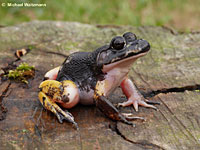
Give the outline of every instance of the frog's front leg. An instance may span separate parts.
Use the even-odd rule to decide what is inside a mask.
[[[142,95],[137,89],[131,80],[127,78],[126,78],[122,81],[121,86],[121,88],[123,92],[126,96],[128,100],[128,101],[121,103],[118,104],[118,106],[122,106],[124,107],[126,106],[133,105],[136,111],[138,111],[138,106],[140,105],[146,107],[152,108],[156,110],[158,109],[154,106],[147,103],[158,104],[160,103],[156,102],[151,102],[145,99]]]
[[[71,113],[67,112],[69,111],[64,111],[55,103],[60,103],[63,107],[68,108],[70,108],[77,104],[79,100],[79,96],[77,87],[76,86],[72,81],[66,80],[62,82],[61,82],[54,80],[46,80],[41,83],[39,87],[40,91],[38,96],[40,101],[44,108],[54,113],[57,117],[60,123],[62,123],[64,119],[74,124],[76,128],[78,128],[77,124],[74,120],[74,118]]]
[[[98,81],[95,89],[94,98],[96,106],[109,118],[115,121],[121,121],[129,125],[133,125],[134,127],[134,124],[126,119],[128,119],[128,116],[127,118],[119,112],[117,108],[106,98],[108,90],[107,92],[107,89],[110,89],[106,87],[110,85],[107,85],[106,80],[103,81]]]
[[[60,69],[60,66],[59,66],[55,68],[50,70],[45,74],[44,79],[45,80],[56,80],[58,73]]]

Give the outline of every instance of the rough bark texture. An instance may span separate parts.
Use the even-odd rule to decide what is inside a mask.
[[[26,23],[11,27],[0,28],[0,68],[5,68],[9,64],[18,64],[23,61],[35,66],[36,72],[34,79],[30,79],[28,85],[11,81],[3,81],[1,75],[0,88],[0,149],[58,149],[81,149],[85,150],[96,149],[117,149],[122,150],[139,149],[156,149],[175,150],[200,149],[200,90],[200,33],[190,33],[180,34],[165,28],[159,27],[138,27],[138,28],[127,26],[99,26],[68,22],[33,21],[35,22]],[[139,112],[135,112],[132,107],[124,108],[119,109],[123,112],[132,112],[134,115],[146,117],[146,122],[135,121],[137,127],[133,127],[117,122],[113,122],[106,118],[98,109],[93,106],[83,106],[79,105],[69,111],[73,114],[77,123],[79,124],[80,130],[76,130],[68,123],[59,124],[55,116],[51,113],[43,109],[39,102],[37,97],[39,84],[42,80],[45,72],[61,64],[65,58],[64,56],[76,51],[91,51],[109,42],[113,36],[122,34],[127,31],[135,32],[140,38],[148,40],[151,44],[151,50],[148,55],[138,60],[134,65],[129,75],[140,91],[149,99],[161,102],[158,111],[139,107]],[[32,50],[20,60],[16,61],[14,54],[15,50],[28,47]],[[115,103],[125,100],[120,88],[111,96],[110,100]],[[0,74],[4,72],[0,69]]]

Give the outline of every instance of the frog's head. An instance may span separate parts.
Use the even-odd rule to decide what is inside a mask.
[[[100,48],[99,49],[96,59],[97,66],[99,66],[103,67],[103,72],[106,72],[114,68],[114,67],[118,67],[120,66],[122,67],[129,66],[138,58],[147,54],[150,49],[150,47],[149,43],[145,40],[141,39],[137,39],[136,35],[130,32],[126,32],[128,33],[123,34],[123,36],[117,36],[112,39],[109,45],[106,45]]]

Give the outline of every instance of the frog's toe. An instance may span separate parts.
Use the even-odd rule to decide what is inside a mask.
[[[138,111],[138,105],[145,107],[150,108],[157,110],[158,110],[157,107],[153,106],[154,105],[149,104],[142,100],[135,100],[133,104],[136,111]],[[136,106],[135,107],[135,105],[136,105]]]
[[[160,105],[160,102],[152,101],[145,99],[145,102],[148,104],[157,105],[155,104]]]
[[[146,120],[144,117],[134,116],[134,114],[130,113],[122,113],[122,114],[126,119],[126,120],[130,121],[135,120],[147,121]]]
[[[63,123],[64,119],[65,120],[71,123],[75,126],[76,129],[78,129],[78,125],[74,120],[74,118],[71,113],[66,110],[65,111],[59,112],[58,111],[56,115],[60,123]]]
[[[125,107],[131,105],[133,103],[132,100],[127,100],[129,101],[126,101],[122,103],[118,103],[118,105],[116,106],[121,107],[119,106]]]

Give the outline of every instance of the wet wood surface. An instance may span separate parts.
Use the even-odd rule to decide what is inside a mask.
[[[142,150],[147,149],[182,150],[192,149],[196,150],[200,149],[200,68],[200,33],[193,33],[181,34],[166,28],[156,27],[138,27],[138,28],[127,26],[114,27],[110,26],[100,26],[63,22],[42,22],[37,21],[10,27],[0,28],[0,66],[1,70],[0,93],[0,149],[4,150],[17,149],[63,149],[72,150],[81,149],[85,150],[108,149],[121,149],[125,150],[132,149]],[[136,127],[129,126],[120,122],[114,122],[108,119],[94,106],[86,106],[78,105],[70,110],[79,126],[80,130],[75,130],[70,123],[66,122],[60,124],[55,116],[48,111],[44,110],[38,100],[38,86],[43,79],[45,72],[61,64],[64,60],[66,55],[76,51],[90,51],[109,42],[113,36],[122,34],[127,31],[131,31],[137,34],[141,38],[148,40],[151,44],[151,49],[150,53],[136,62],[133,66],[129,75],[138,88],[145,97],[151,100],[157,101],[162,104],[157,106],[160,111],[139,107],[139,112],[135,112],[132,107],[123,108],[119,108],[121,112],[129,112],[135,115],[145,117],[145,121],[134,120]],[[2,68],[20,64],[22,61],[35,66],[36,70],[34,78],[29,80],[27,85],[22,83],[11,81],[4,81],[2,76],[3,72]],[[126,100],[120,89],[117,89],[109,99],[115,104]],[[32,50],[16,62],[15,50],[28,47]]]

